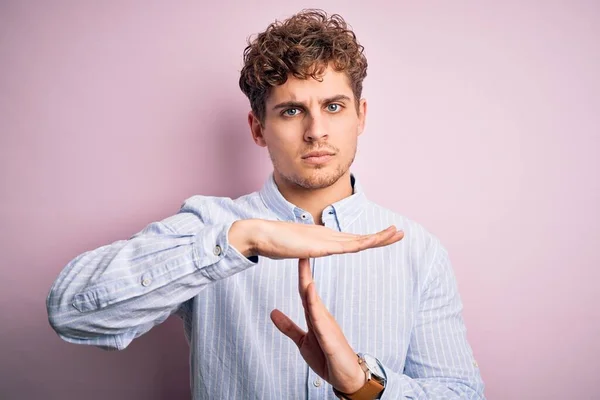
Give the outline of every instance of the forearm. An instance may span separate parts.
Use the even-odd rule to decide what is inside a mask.
[[[162,322],[184,302],[198,294],[207,284],[233,274],[254,264],[230,245],[227,234],[231,224],[226,224],[204,227],[192,233],[182,234],[174,233],[160,222],[152,224],[145,230],[150,233],[136,236],[128,240],[119,241],[82,254],[67,265],[56,280],[47,298],[47,307],[50,324],[65,341],[121,349],[125,347],[135,338]]]

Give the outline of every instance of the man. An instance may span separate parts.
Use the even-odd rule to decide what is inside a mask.
[[[268,149],[275,168],[261,190],[236,199],[196,196],[186,200],[177,214],[153,223],[129,239],[117,241],[74,258],[59,275],[48,296],[47,305],[51,325],[65,341],[119,350],[176,312],[182,319],[191,350],[192,391],[194,399],[323,399],[483,399],[483,383],[465,336],[460,300],[447,252],[436,238],[416,223],[368,201],[351,169],[359,136],[364,130],[367,106],[360,93],[368,64],[360,46],[342,18],[307,9],[285,21],[272,24],[246,47],[239,86],[250,100],[249,126],[255,143]]]

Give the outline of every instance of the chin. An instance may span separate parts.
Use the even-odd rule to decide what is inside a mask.
[[[284,176],[287,180],[305,189],[312,190],[326,188],[336,183],[347,171],[339,167],[332,168],[328,166],[319,166],[321,167],[312,168],[299,172],[294,173],[292,177]]]

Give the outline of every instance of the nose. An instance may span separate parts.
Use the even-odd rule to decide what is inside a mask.
[[[304,138],[305,141],[313,142],[317,142],[323,139],[326,139],[328,135],[324,118],[318,115],[316,116],[312,115],[308,118],[306,118],[307,124],[305,131]]]

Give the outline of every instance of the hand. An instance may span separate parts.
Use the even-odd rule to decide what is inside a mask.
[[[323,226],[280,221],[256,220],[243,220],[234,222],[229,233],[230,241],[236,249],[246,256],[259,255],[274,259],[295,258],[312,258],[344,253],[354,253],[370,248],[374,248],[392,244],[402,239],[404,235],[402,231],[397,231],[393,225],[380,232],[366,235],[360,235],[340,232]]]
[[[271,318],[276,327],[284,334],[294,341],[305,361],[313,371],[342,393],[353,393],[359,390],[366,382],[365,373],[359,365],[356,352],[351,348],[339,326],[322,302],[316,291],[314,282],[312,280],[310,267],[308,259],[300,259],[298,268],[299,278],[299,292],[304,309],[308,329],[306,333],[300,328],[287,316],[278,310],[272,310]]]

